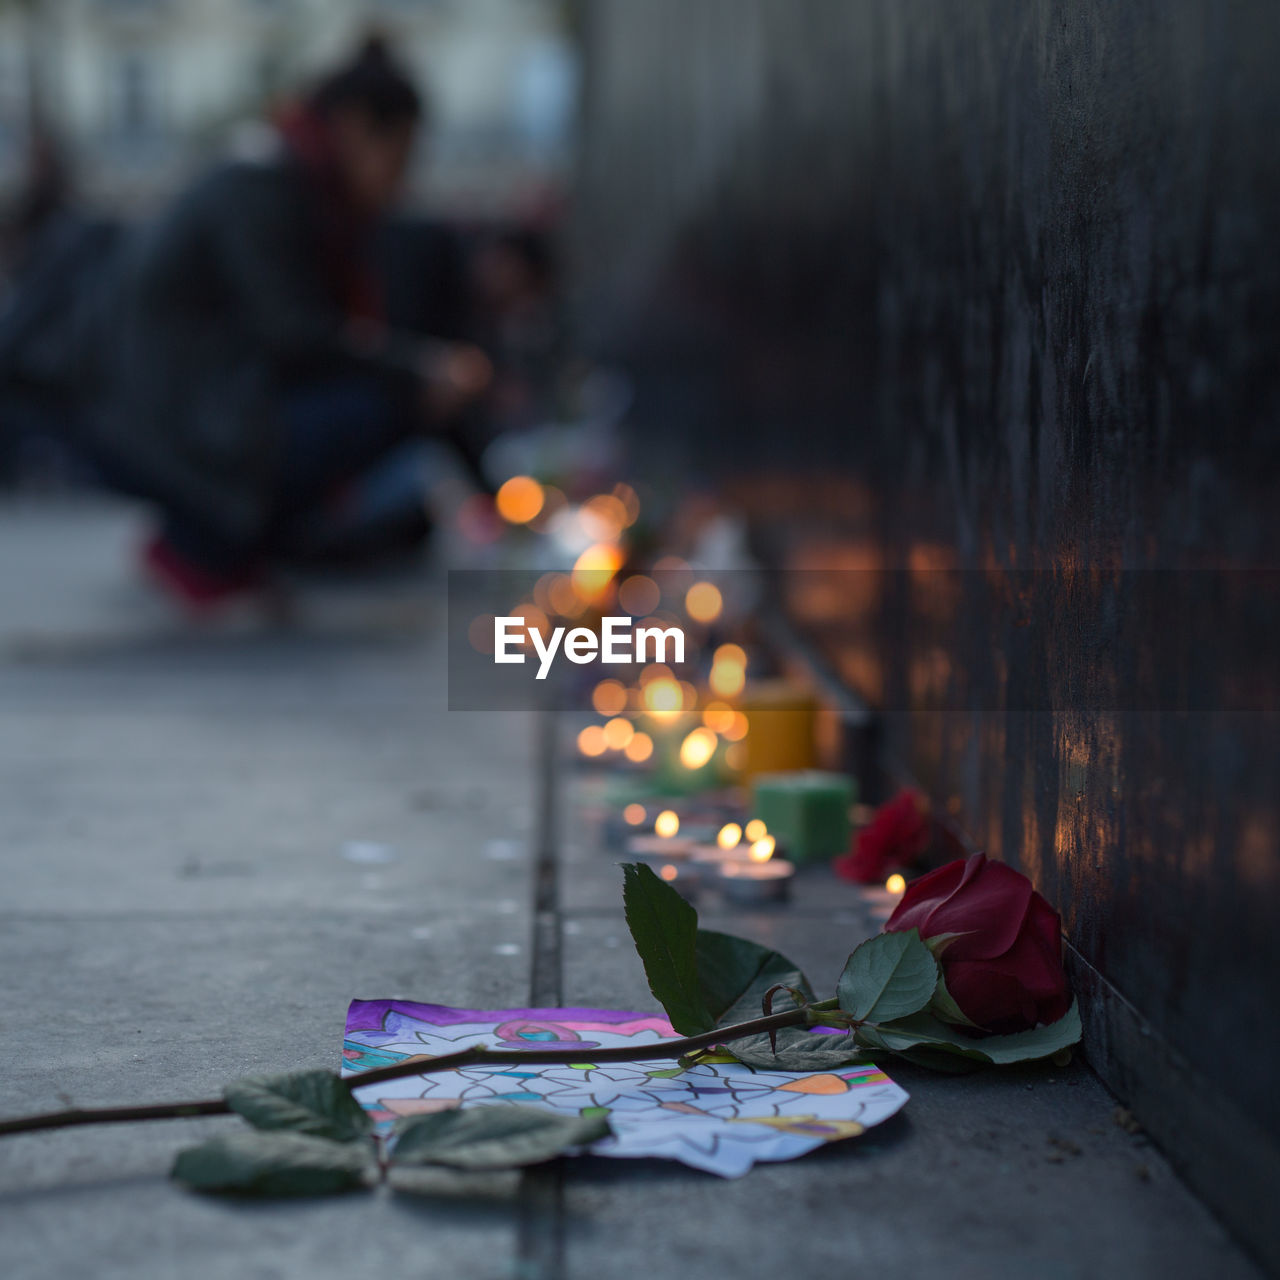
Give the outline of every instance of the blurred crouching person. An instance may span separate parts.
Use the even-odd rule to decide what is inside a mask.
[[[155,503],[161,514],[161,529],[143,552],[145,568],[179,601],[197,612],[259,585],[270,565],[291,555],[301,531],[350,483],[412,438],[455,429],[490,380],[489,361],[470,345],[430,343],[386,330],[378,282],[367,257],[374,225],[398,195],[423,111],[418,92],[380,41],[371,41],[279,120],[279,147],[269,158],[227,163],[197,182],[154,226],[132,236],[105,273],[83,346],[90,361],[84,375],[97,392],[85,423],[89,445],[110,484]]]

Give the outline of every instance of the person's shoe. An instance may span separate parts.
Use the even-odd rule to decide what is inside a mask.
[[[206,617],[228,604],[260,590],[263,585],[263,576],[257,568],[228,573],[212,571],[182,555],[163,535],[154,535],[140,550],[140,564],[146,576],[189,615],[196,617]]]

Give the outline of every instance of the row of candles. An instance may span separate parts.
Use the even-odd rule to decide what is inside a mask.
[[[680,818],[674,810],[666,809],[658,814],[651,834],[638,834],[627,839],[627,853],[654,866],[660,877],[686,892],[712,883],[718,887],[727,899],[747,905],[785,900],[796,866],[778,856],[776,841],[759,818],[750,820],[744,826],[732,821],[722,825],[711,842],[693,835],[680,836]],[[647,817],[642,805],[632,803],[624,811],[624,821],[636,826]]]
[[[652,866],[661,878],[686,894],[708,886],[717,887],[727,899],[740,905],[756,905],[786,901],[796,870],[795,864],[777,855],[778,843],[761,819],[755,817],[742,825],[733,821],[721,825],[712,842],[705,839],[706,832],[681,836],[680,817],[673,809],[664,809],[655,817],[652,833],[631,835],[626,841],[627,854]],[[890,903],[900,897],[906,890],[906,878],[897,872],[887,878],[883,889]],[[623,809],[623,820],[633,828],[644,824],[648,816],[644,806],[633,802]]]

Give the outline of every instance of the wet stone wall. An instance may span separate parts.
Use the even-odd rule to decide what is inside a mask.
[[[1276,750],[1280,417],[1280,13],[1265,1],[1147,0],[1128,4],[806,0],[590,0],[582,6],[586,99],[575,247],[583,338],[630,368],[638,390],[630,424],[638,461],[743,504],[777,565],[830,572],[837,588],[813,615],[794,610],[841,676],[882,710],[890,761],[923,784],[971,840],[1025,869],[1064,914],[1099,1069],[1259,1251],[1276,1250],[1257,1191],[1277,1174],[1280,1110],[1271,1082],[1277,1037],[1270,999],[1280,964],[1280,759]]]

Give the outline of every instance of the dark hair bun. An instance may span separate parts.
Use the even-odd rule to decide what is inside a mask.
[[[358,48],[354,63],[361,65],[375,64],[382,65],[392,65],[393,61],[389,43],[385,35],[379,31],[370,31],[364,38]]]
[[[351,59],[320,80],[308,98],[309,105],[322,115],[343,109],[354,109],[365,113],[380,126],[389,128],[411,123],[423,114],[422,100],[408,72],[404,70],[383,33],[374,30],[364,37]]]

